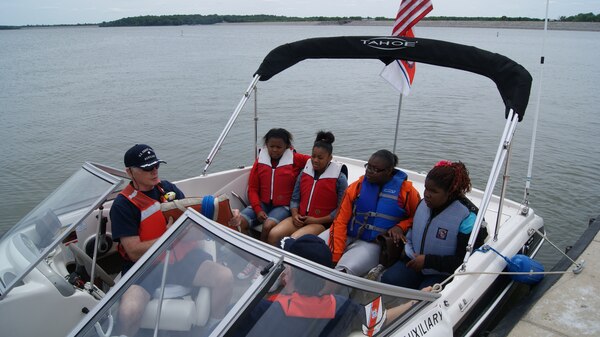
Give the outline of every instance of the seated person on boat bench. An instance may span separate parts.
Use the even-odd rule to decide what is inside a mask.
[[[379,264],[380,246],[375,239],[379,234],[388,233],[396,243],[404,240],[404,235],[412,225],[413,217],[420,198],[419,193],[408,179],[406,173],[395,168],[398,163],[398,156],[387,150],[379,150],[372,155],[365,166],[366,174],[348,186],[338,211],[337,215],[329,229],[318,236],[328,242],[333,254],[333,261],[337,262],[336,269],[353,275],[362,276]]]
[[[404,248],[408,261],[398,261],[383,273],[381,281],[389,284],[416,289],[434,285],[441,282],[454,272],[461,264],[466,253],[466,247],[476,218],[477,208],[465,195],[471,188],[471,184],[467,169],[462,162],[439,161],[428,174],[425,181],[424,199],[418,205],[414,218],[413,226],[406,236],[407,242]],[[482,227],[475,244],[475,249],[480,247],[487,236],[486,228]]]
[[[293,135],[284,128],[273,128],[268,131],[263,138],[264,143],[250,171],[248,182],[248,198],[250,205],[243,210],[240,215],[240,228],[243,233],[249,234],[249,228],[258,226],[262,224],[260,239],[264,242],[268,242],[269,233],[278,223],[291,215],[289,207],[296,180],[310,156],[298,153],[292,147]],[[258,270],[251,260],[237,276],[240,280],[257,276]],[[274,245],[279,244],[275,241]]]
[[[132,182],[116,197],[110,210],[113,237],[119,244],[118,249],[124,260],[122,274],[126,273],[131,267],[173,223],[172,217],[167,221],[157,205],[170,199],[174,193],[176,199],[184,198],[184,194],[173,184],[158,177],[159,163],[167,163],[159,159],[151,147],[143,144],[137,144],[126,152],[124,158],[125,170]],[[229,269],[212,261],[212,256],[200,250],[191,250],[173,264],[172,268],[189,268],[184,274],[188,279],[173,280],[177,284],[209,287],[211,291],[211,319],[217,320],[223,317],[226,312],[225,306],[231,297],[233,277]],[[155,288],[160,285],[160,277],[159,284],[132,285],[123,296],[120,306],[118,320],[120,327],[119,333],[129,336],[134,336],[139,328],[140,320]],[[190,264],[196,268],[190,268]]]
[[[327,290],[326,281],[307,272],[287,265],[286,268],[279,277],[283,287],[280,292],[272,294],[258,302],[246,316],[239,320],[243,325],[234,328],[233,336],[279,336],[284,334],[288,337],[313,336],[346,336],[352,331],[359,331],[363,329],[363,325],[372,324],[372,334],[376,334],[386,323],[393,321],[418,301],[410,301],[387,310],[387,314],[379,317],[388,317],[378,321],[366,322],[365,306],[345,296],[332,294]],[[331,251],[323,240],[313,234],[307,234],[296,239],[288,237],[283,243],[284,250],[325,266],[332,267]]]
[[[298,175],[290,203],[290,209],[292,216],[285,219],[272,229],[269,235],[269,243],[276,245],[286,236],[291,236],[295,238],[308,234],[318,235],[330,227],[348,185],[347,178],[347,166],[332,160],[333,144],[335,137],[330,131],[319,131],[314,142],[311,159],[306,164],[302,172]]]

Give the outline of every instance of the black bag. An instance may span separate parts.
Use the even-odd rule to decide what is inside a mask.
[[[381,264],[385,267],[388,268],[400,259],[401,255],[404,250],[404,243],[401,241],[395,244],[393,238],[389,234],[385,233],[386,234],[381,234],[376,237],[376,241],[379,245],[381,249],[380,251],[379,262]]]

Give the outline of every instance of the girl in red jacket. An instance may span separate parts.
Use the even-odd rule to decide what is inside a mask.
[[[250,172],[248,187],[248,197],[250,205],[241,212],[241,230],[247,233],[249,227],[254,227],[262,224],[261,240],[267,242],[270,230],[281,221],[291,215],[289,205],[297,177],[305,165],[310,156],[296,153],[292,146],[293,137],[287,130],[280,128],[273,128],[264,135],[264,146],[261,150]],[[237,277],[243,279],[249,277],[255,270],[250,264]]]

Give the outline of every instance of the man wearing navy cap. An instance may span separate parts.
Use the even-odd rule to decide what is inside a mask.
[[[183,192],[173,184],[165,180],[160,180],[158,174],[159,165],[166,162],[159,159],[153,149],[146,144],[136,144],[125,153],[124,160],[126,171],[131,181],[115,199],[110,210],[110,215],[113,239],[119,243],[118,249],[123,259],[122,275],[126,273],[133,265],[167,230],[174,223],[172,218],[166,219],[161,210],[160,203],[184,198]],[[223,317],[232,294],[233,275],[228,268],[213,261],[212,256],[194,245],[183,254],[177,256],[174,262],[169,261],[171,270],[177,270],[172,274],[181,276],[176,280],[172,280],[167,276],[168,282],[182,285],[186,287],[199,286],[209,287],[211,292],[211,320],[218,321]],[[155,268],[149,274],[145,275],[140,283],[131,286],[123,296],[119,309],[118,322],[120,333],[127,336],[133,336],[137,333],[144,310],[156,288],[160,286],[160,275],[155,275],[161,268]]]
[[[127,174],[132,181],[116,198],[110,210],[113,238],[119,245],[119,252],[124,260],[122,270],[123,275],[133,265],[166,230],[173,223],[171,218],[168,223],[160,211],[160,207],[156,208],[155,204],[185,197],[182,191],[173,184],[165,180],[161,181],[158,175],[158,170],[161,163],[167,163],[158,158],[152,147],[144,144],[136,144],[127,151],[124,156],[124,162]],[[146,214],[153,210],[153,214]],[[142,213],[146,215],[142,220]]]

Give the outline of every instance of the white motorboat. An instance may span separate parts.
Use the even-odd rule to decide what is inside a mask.
[[[194,240],[219,263],[227,266],[236,273],[251,260],[260,268],[260,274],[256,279],[235,280],[226,316],[216,324],[208,324],[210,292],[205,289],[183,289],[159,280],[160,285],[143,315],[141,334],[168,336],[237,336],[257,304],[267,296],[277,294],[276,281],[286,267],[306,271],[311,282],[322,282],[335,294],[366,308],[372,308],[374,302],[382,302],[382,311],[402,307],[401,314],[375,320],[379,325],[370,325],[362,315],[349,315],[347,320],[306,328],[305,335],[330,335],[427,336],[474,335],[510,290],[513,281],[501,274],[508,264],[500,255],[509,257],[519,254],[534,255],[542,242],[543,221],[529,206],[506,199],[503,195],[506,187],[503,180],[501,195],[492,195],[503,166],[509,159],[509,151],[516,126],[523,117],[529,97],[531,77],[524,68],[506,57],[472,47],[428,39],[387,37],[335,37],[308,39],[280,46],[266,56],[210,154],[203,175],[175,182],[187,196],[204,196],[202,213],[189,208],[126,275],[119,275],[120,264],[116,247],[111,238],[111,226],[108,211],[115,196],[129,182],[124,171],[98,164],[87,163],[0,239],[0,324],[9,336],[118,336],[118,308],[124,291],[160,268],[163,276],[170,272],[168,263],[161,263],[184,242]],[[338,272],[258,241],[227,226],[232,209],[241,209],[247,201],[246,192],[250,167],[206,173],[221,144],[258,83],[303,60],[311,58],[379,59],[386,64],[395,59],[404,59],[474,72],[489,77],[496,85],[505,104],[501,111],[506,118],[495,160],[485,190],[474,189],[468,196],[480,209],[463,264],[443,288],[432,293],[397,287]],[[351,183],[364,173],[364,161],[342,157],[334,158],[348,167],[348,179]],[[485,244],[496,250],[472,250],[475,237],[482,226],[486,226],[489,234]],[[425,175],[402,168],[419,191],[423,193]],[[263,336],[284,334],[279,329],[264,329],[250,333]]]

